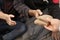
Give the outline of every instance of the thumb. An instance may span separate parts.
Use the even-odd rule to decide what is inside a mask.
[[[36,12],[35,17],[37,18],[39,16]]]
[[[50,25],[48,26],[44,26],[47,30],[54,31],[53,28],[54,27]]]
[[[37,9],[37,10],[40,16],[41,15],[44,14],[40,11],[42,10]]]
[[[12,18],[14,18],[14,15],[10,14],[9,16]]]

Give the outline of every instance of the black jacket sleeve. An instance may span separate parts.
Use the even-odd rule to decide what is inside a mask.
[[[0,0],[0,10],[1,12],[1,8],[2,6],[3,0]]]
[[[28,14],[28,10],[31,9],[26,5],[24,4],[24,0],[14,0],[14,4],[13,2],[14,5],[14,9],[19,13],[27,14],[26,13]]]

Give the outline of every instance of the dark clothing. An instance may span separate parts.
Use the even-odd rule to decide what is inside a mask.
[[[54,38],[53,39],[51,35],[52,35],[52,32],[51,31],[49,31],[43,28],[43,27],[38,26],[33,23],[34,20],[33,20],[33,18],[28,20],[29,23],[27,23],[28,24],[28,30],[25,35],[24,34],[21,40],[54,40]],[[29,7],[30,9],[40,9],[41,8],[40,5],[39,5],[40,3],[39,3],[40,1],[42,2],[41,0],[38,1],[38,0],[26,0],[23,3],[22,2],[20,3],[21,4],[21,6],[18,6],[17,8],[20,7],[21,10],[23,11],[24,7],[28,8]],[[59,10],[56,10],[56,9],[58,9],[58,7],[54,6],[55,4],[53,4],[53,2],[51,0],[49,0],[49,3],[45,5],[46,6],[45,8],[47,7],[49,12],[49,13],[46,14],[52,15],[54,18],[59,18],[57,16],[60,14],[57,15],[52,13],[51,13],[53,11],[53,12],[56,12],[57,13],[57,11],[59,11]],[[52,7],[53,7],[53,10],[52,10]],[[56,11],[54,11],[54,8]],[[17,10],[19,10],[18,8]],[[28,13],[27,11],[26,13]],[[33,20],[32,22],[31,20]],[[49,5],[47,6],[47,5]],[[44,6],[42,8],[43,8]],[[51,6],[53,6],[51,7]],[[25,10],[26,11],[26,9]],[[41,10],[43,10],[41,9]],[[21,4],[22,3],[22,4]],[[24,4],[25,4],[25,5]],[[24,5],[24,6],[23,5]],[[28,7],[27,7],[28,6]],[[21,8],[22,8],[22,9]],[[56,8],[56,9],[55,9]],[[52,11],[51,10],[52,10]],[[55,16],[55,17],[54,16]],[[30,21],[30,22],[29,21]]]
[[[29,25],[28,28],[29,29],[25,35],[23,35],[23,38],[24,40],[54,40],[54,38],[52,38],[52,36],[51,36],[52,34],[51,34],[52,32],[49,31],[43,28],[35,25],[34,23],[32,23],[34,21],[30,22],[30,24],[28,22]],[[53,4],[53,2],[51,0],[49,0],[48,6],[47,7],[48,8],[48,11],[49,13],[46,14],[52,15],[54,18],[58,18],[59,19],[60,18],[59,15],[60,14],[60,10],[58,6],[58,4]],[[40,9],[40,8],[37,7],[37,8],[35,8],[37,6],[33,5],[35,3],[30,0],[30,1],[28,0],[27,1],[29,1],[29,2],[26,2],[26,4],[29,8],[31,8],[31,9],[37,9],[37,8]],[[31,21],[30,19],[29,21]],[[37,2],[38,0],[36,2],[39,3]],[[31,2],[30,1],[31,1]]]
[[[52,5],[48,8],[49,14],[50,15],[51,15],[55,18],[60,19],[60,10],[59,5]]]
[[[45,6],[46,2],[44,2],[41,0],[28,0],[30,1],[26,0],[17,0],[19,1],[15,0],[3,0],[3,5],[1,6],[2,8],[1,7],[2,11],[3,11],[7,13],[12,13],[13,14],[12,10],[13,11],[14,9],[14,13],[16,10],[18,14],[22,13],[23,14],[27,13],[28,15],[28,11],[31,7],[31,9],[45,9],[46,5]],[[29,3],[29,4],[28,5],[28,3]]]
[[[47,8],[47,2],[42,0],[32,0],[28,1],[30,0],[25,0],[25,3],[29,8],[34,9],[38,9],[45,10],[43,9]],[[29,4],[28,5],[28,3],[29,3]]]
[[[21,34],[24,34],[26,30],[26,26],[22,23],[18,21],[15,23],[18,23],[14,26],[10,26],[5,23],[4,22],[1,26],[0,24],[1,27],[0,28],[3,28],[1,29],[6,31],[2,32],[6,34],[3,36],[3,40],[15,40],[16,37],[21,36],[23,35]]]
[[[2,11],[9,13],[8,14],[12,13],[13,14],[17,16],[16,17],[20,14],[24,14],[24,15],[28,14],[28,10],[31,9],[38,9],[45,10],[43,9],[48,8],[49,11],[51,9],[52,11],[53,6],[55,9],[54,5],[55,5],[52,0],[47,0],[50,2],[48,3],[42,0],[4,0],[7,2],[4,2],[2,7]],[[58,5],[57,3],[56,5]],[[8,4],[9,4],[9,5],[8,6]],[[6,7],[5,8],[5,6],[6,6]],[[17,13],[18,14],[16,14],[16,13]]]
[[[14,5],[13,5],[14,0],[0,0],[0,3],[1,5],[0,5],[0,9],[1,9],[0,11],[4,12],[4,13],[6,13],[6,14],[12,14],[16,16],[12,20],[17,21],[16,23],[18,23],[15,26],[13,26],[12,27],[8,25],[5,21],[0,19],[0,33],[3,36],[3,40],[12,40],[15,39],[17,36],[19,36],[19,35],[22,36],[25,32],[27,30],[25,24],[24,24],[17,20],[20,13],[18,15],[18,12],[14,9]],[[3,35],[4,35],[4,36]]]
[[[34,9],[39,9],[44,10],[46,8],[47,4],[45,3],[48,3],[42,0],[25,0],[25,3],[29,8]]]
[[[54,40],[52,37],[52,32],[46,29],[42,26],[38,25],[35,25],[33,21],[35,20],[34,16],[33,18],[30,18],[27,22],[28,26],[27,24],[28,28],[27,26],[28,29],[26,33],[20,38],[20,37],[16,39],[19,40]]]
[[[0,0],[0,9],[1,11],[2,1],[2,0]]]
[[[47,6],[46,2],[43,2],[43,0],[14,0],[14,1],[12,1],[12,5],[9,6],[7,7],[10,7],[10,9],[9,8],[4,8],[5,6],[3,5],[3,8],[1,10],[4,12],[7,12],[9,14],[11,13],[15,15],[17,15],[15,14],[17,12],[18,15],[21,14],[21,13],[25,15],[28,14],[29,9],[41,9],[41,10],[44,10]],[[23,38],[24,40],[54,40],[52,39],[51,34],[50,34],[51,32],[39,26],[37,26],[35,24],[33,24],[30,22],[30,24],[28,23],[30,26],[28,26],[28,31],[26,33],[27,33],[26,36],[23,35],[24,38]],[[8,0],[9,2],[11,2],[11,0]],[[28,20],[31,21],[31,20]],[[32,21],[32,22],[34,22]],[[45,34],[45,33],[47,33]],[[6,3],[7,3],[7,2]],[[5,4],[5,3],[4,3]],[[50,5],[49,6],[50,6]],[[13,11],[12,10],[13,10]],[[15,11],[14,10],[15,10]],[[40,33],[41,33],[41,34]],[[26,36],[27,36],[27,37]],[[26,38],[25,37],[26,37]],[[49,37],[49,38],[48,37]],[[24,39],[25,38],[25,39]]]
[[[55,4],[51,1],[53,0],[49,0],[48,9],[49,15],[51,15],[55,18],[60,19],[60,11],[59,4],[57,4],[59,3]]]
[[[16,37],[21,36],[26,32],[27,28],[28,27],[24,26],[26,25],[18,21],[15,22],[18,23],[14,26],[9,26],[6,22],[2,22],[0,25],[0,35],[2,35],[3,40],[13,40],[14,39],[15,40]]]
[[[2,6],[0,6],[1,7],[1,9],[4,12],[9,14],[11,13],[14,14],[16,10],[18,14],[19,13],[20,14],[22,11],[23,10],[23,13],[25,10],[23,10],[23,9],[26,9],[26,7],[23,7],[24,5],[21,4],[23,3],[23,0],[22,1],[20,0],[17,1],[17,0],[3,0],[3,2],[2,2]],[[18,6],[22,5],[22,8],[23,8],[22,10],[20,9],[21,7]],[[18,7],[20,10],[18,11]],[[13,11],[14,11],[14,12]]]
[[[28,12],[29,8],[24,4],[24,0],[17,0],[19,1],[15,0],[2,0],[1,6],[0,7],[1,11],[5,12],[3,13],[11,14],[15,15],[15,18],[12,19],[17,20],[18,20],[18,17],[22,14],[25,16],[20,17],[19,21],[25,22],[26,21],[25,17],[27,13],[28,15]],[[1,0],[0,1],[1,3]],[[20,7],[20,5],[21,5],[21,6]],[[26,10],[25,11],[25,9],[26,9]],[[21,19],[21,20],[20,21],[20,19]]]
[[[1,9],[4,12],[8,14],[14,14],[16,16],[20,14],[24,14],[24,15],[28,14],[29,9],[41,9],[42,10],[46,8],[44,6],[46,5],[43,4],[43,1],[41,0],[39,1],[39,0],[37,1],[36,0],[33,0],[32,4],[31,3],[32,0],[30,0],[28,1],[28,0],[15,0],[13,1],[13,0],[5,0],[5,1],[3,1],[3,5],[1,6]],[[28,29],[26,33],[27,33],[26,36],[23,35],[24,38],[23,38],[23,40],[42,40],[42,39],[40,39],[41,37],[42,36],[43,39],[43,36],[45,37],[46,35],[44,34],[44,32],[43,32],[44,30],[43,30],[44,28],[41,28],[42,27],[36,26],[35,24],[31,24],[31,25],[28,23],[30,26],[28,26]],[[18,25],[18,28],[15,28],[15,29],[12,28],[14,30],[11,30],[11,32],[9,32],[10,30],[7,30],[8,33],[5,36],[3,36],[3,38],[4,40],[10,40],[13,39],[20,34],[20,35],[26,31],[26,28],[25,27],[20,26],[20,24],[17,24]],[[5,26],[2,25],[4,29],[6,28],[8,29],[7,26],[9,27],[9,26],[4,24]],[[21,29],[19,28],[19,26],[21,27]],[[41,1],[41,4],[40,4],[40,1]],[[15,31],[15,30],[18,30],[18,31]],[[41,35],[41,34],[44,34],[44,35]],[[38,3],[39,5],[37,5]],[[31,5],[33,6],[31,7]],[[41,5],[42,7],[40,7]],[[18,30],[18,28],[20,29]],[[32,35],[30,33],[32,33]],[[28,20],[31,21],[31,20]],[[14,26],[17,27],[17,26]],[[5,2],[5,1],[7,1]],[[30,3],[28,4],[28,3]],[[8,5],[8,4],[10,4]],[[36,5],[34,6],[34,5]],[[5,33],[3,32],[3,33]],[[42,33],[40,34],[40,33]],[[13,35],[13,34],[15,34]],[[10,35],[12,35],[10,36]],[[33,36],[31,37],[31,36]],[[25,37],[27,37],[25,38]],[[31,38],[33,38],[31,39]],[[12,2],[11,1],[12,1]],[[29,1],[30,1],[30,2]],[[30,4],[30,5],[29,4]],[[32,4],[33,4],[33,5]],[[43,4],[43,5],[42,4]],[[43,5],[44,5],[44,6]],[[35,7],[36,6],[36,7]],[[39,8],[38,7],[39,7]],[[43,7],[44,7],[44,8]],[[16,17],[15,17],[16,18]],[[6,26],[6,27],[5,27]],[[24,29],[25,28],[25,29]],[[21,30],[22,29],[22,30]],[[4,31],[4,30],[3,30]],[[21,31],[20,31],[21,30]],[[18,32],[19,31],[19,32]],[[21,31],[22,31],[22,32]],[[49,32],[48,32],[49,33]],[[46,33],[47,34],[47,33]],[[44,36],[45,35],[45,36]],[[39,37],[40,37],[40,38]],[[48,40],[48,39],[47,40]]]

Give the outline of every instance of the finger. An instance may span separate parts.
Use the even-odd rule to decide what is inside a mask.
[[[53,26],[44,26],[46,29],[50,31],[54,31],[52,27]]]
[[[15,21],[11,21],[10,24],[10,26],[12,26],[16,25],[16,22]]]
[[[10,14],[9,16],[13,18],[14,18],[14,15]]]
[[[42,10],[37,9],[37,10],[40,16],[41,15],[44,14],[40,11]]]
[[[37,12],[35,15],[36,19],[39,15]]]
[[[16,25],[16,22],[14,21],[10,22],[13,24],[11,25]]]

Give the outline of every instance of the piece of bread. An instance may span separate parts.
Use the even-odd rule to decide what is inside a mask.
[[[36,18],[39,19],[46,20],[49,19],[53,19],[53,17],[49,15],[43,15]]]
[[[48,22],[45,22],[41,20],[37,19],[34,21],[35,24],[40,25],[48,25]]]
[[[53,19],[53,17],[49,15],[43,15],[38,17],[37,18],[34,22],[35,24],[40,25],[49,25],[49,22],[45,20],[49,19],[49,20]]]

